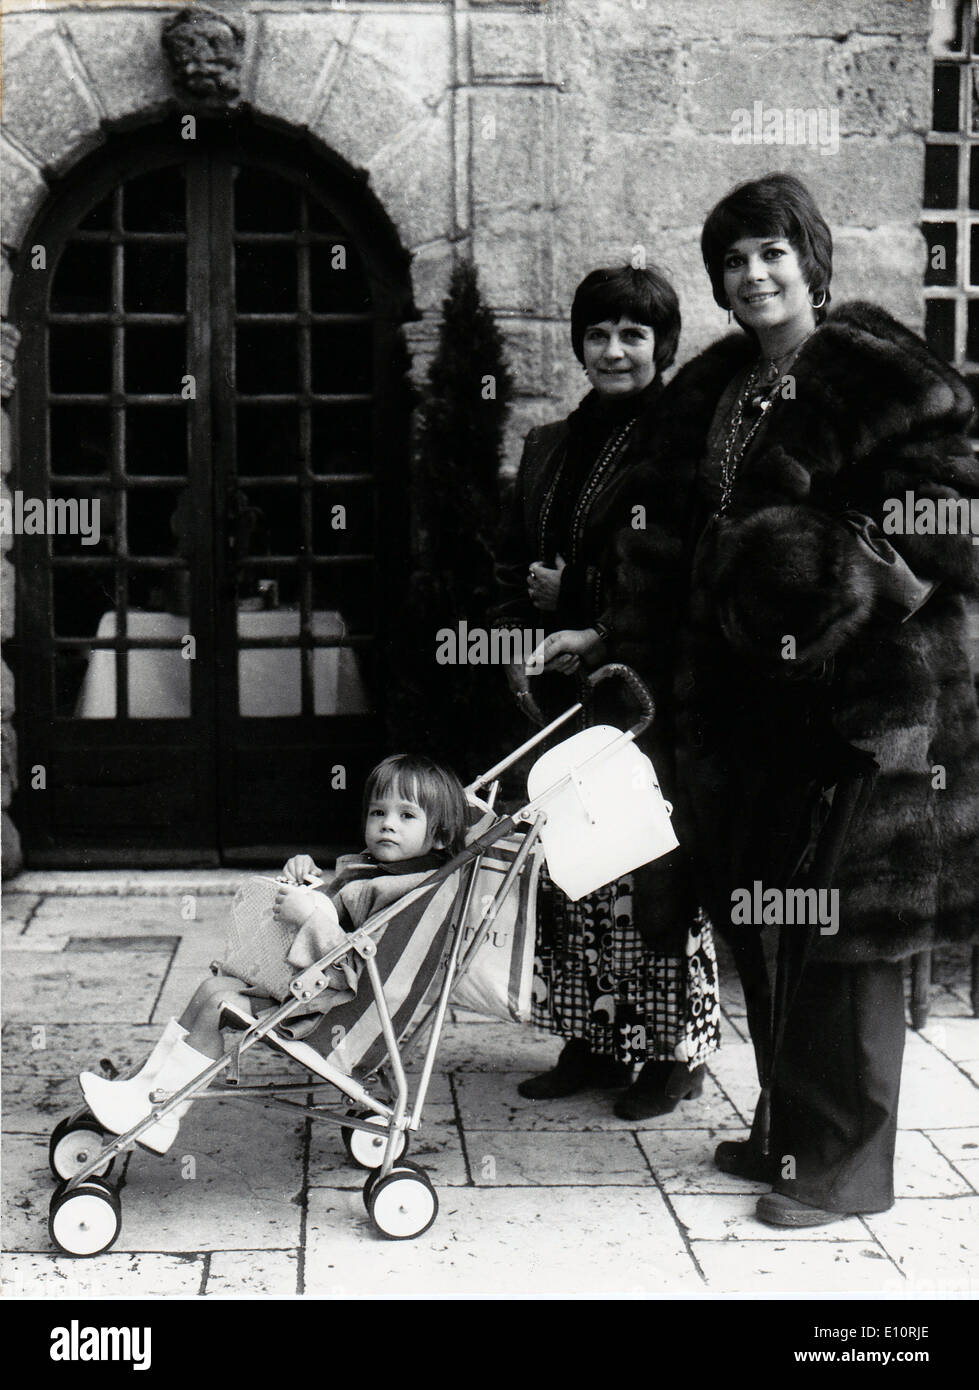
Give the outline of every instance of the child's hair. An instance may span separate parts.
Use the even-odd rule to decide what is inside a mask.
[[[391,795],[399,795],[416,803],[427,815],[429,833],[452,855],[462,849],[468,816],[467,804],[463,788],[456,775],[426,757],[409,754],[396,754],[386,758],[373,769],[365,783],[363,813],[365,822],[370,802]]]

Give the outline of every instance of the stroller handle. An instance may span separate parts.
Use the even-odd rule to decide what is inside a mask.
[[[587,676],[587,683],[593,687],[606,680],[615,678],[620,679],[626,683],[640,707],[641,716],[638,722],[633,725],[629,732],[633,737],[637,737],[649,727],[655,716],[655,702],[651,693],[645,684],[632,668],[622,663],[614,662],[603,665]]]

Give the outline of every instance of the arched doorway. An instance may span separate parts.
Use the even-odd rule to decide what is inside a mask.
[[[18,280],[14,311],[23,328],[17,401],[18,489],[26,512],[17,545],[18,607],[17,666],[21,761],[20,827],[31,865],[259,861],[302,846],[323,854],[356,840],[362,775],[381,750],[386,680],[382,660],[407,550],[406,416],[399,326],[411,312],[406,257],[383,213],[354,174],[302,144],[241,121],[198,120],[194,139],[182,140],[178,123],[119,142],[74,172],[33,228]],[[43,501],[46,534],[31,534],[26,507]]]

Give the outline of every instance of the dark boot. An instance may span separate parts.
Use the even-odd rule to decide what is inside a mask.
[[[647,1062],[631,1086],[617,1101],[613,1108],[615,1115],[623,1119],[640,1120],[672,1112],[681,1100],[696,1097],[702,1093],[704,1080],[704,1066],[690,1070],[683,1062]]]
[[[774,1155],[765,1155],[750,1141],[728,1141],[720,1142],[715,1151],[714,1164],[720,1171],[733,1176],[758,1182],[772,1184],[778,1172],[778,1164]]]
[[[571,1095],[587,1088],[605,1089],[628,1084],[632,1072],[628,1066],[609,1057],[594,1056],[583,1039],[571,1039],[563,1048],[555,1067],[549,1071],[530,1078],[518,1084],[518,1094],[529,1099],[552,1099]]]

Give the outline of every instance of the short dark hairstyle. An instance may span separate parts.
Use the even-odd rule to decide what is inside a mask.
[[[655,268],[640,269],[624,266],[601,268],[591,271],[577,287],[571,307],[571,337],[573,350],[579,362],[583,362],[583,339],[587,327],[608,320],[618,322],[623,316],[653,328],[655,335],[654,361],[658,372],[665,370],[675,358],[681,327],[680,307],[676,293],[662,272]]]
[[[811,293],[818,299],[825,292],[825,302],[816,312],[817,323],[822,321],[829,303],[833,244],[831,232],[808,189],[796,176],[785,173],[775,173],[738,185],[715,206],[706,219],[701,238],[701,249],[716,303],[723,309],[730,308],[724,289],[724,258],[733,243],[744,237],[785,237],[796,252]]]
[[[426,813],[429,833],[453,855],[461,849],[466,831],[468,813],[465,793],[455,773],[442,767],[426,757],[409,754],[396,754],[386,758],[372,770],[365,784],[363,806],[364,823],[371,802],[389,795],[399,795],[416,803]]]

